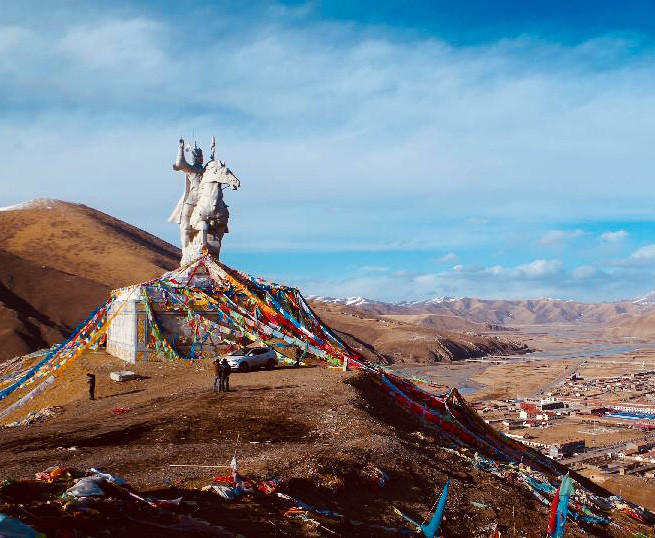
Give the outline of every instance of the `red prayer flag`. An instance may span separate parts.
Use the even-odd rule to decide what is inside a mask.
[[[557,528],[558,505],[559,503],[559,494],[560,488],[558,487],[551,505],[551,511],[549,520],[548,524],[547,535],[553,535]]]

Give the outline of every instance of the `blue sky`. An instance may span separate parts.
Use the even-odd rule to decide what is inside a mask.
[[[515,298],[556,297],[593,301],[635,297],[655,288],[655,223],[652,146],[655,135],[655,5],[643,2],[562,1],[376,2],[79,2],[71,1],[2,3],[0,24],[0,206],[40,196],[80,202],[105,211],[176,243],[179,232],[165,220],[181,192],[183,178],[170,170],[180,134],[207,147],[212,133],[217,137],[219,155],[241,179],[243,189],[227,192],[232,232],[225,238],[223,260],[240,269],[300,286],[306,294],[371,297],[386,300],[416,300],[441,295]]]

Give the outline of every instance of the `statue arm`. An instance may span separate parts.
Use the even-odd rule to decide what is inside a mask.
[[[179,139],[179,145],[177,157],[175,162],[173,165],[173,170],[178,171],[182,171],[186,173],[193,173],[194,171],[190,165],[186,161],[184,155],[184,139]]]

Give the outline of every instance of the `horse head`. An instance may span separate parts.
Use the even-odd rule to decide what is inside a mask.
[[[206,166],[205,171],[203,174],[202,181],[212,182],[216,183],[227,184],[234,190],[240,187],[240,181],[222,161],[211,160]]]

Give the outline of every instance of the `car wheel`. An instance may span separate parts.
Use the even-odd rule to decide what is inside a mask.
[[[266,364],[266,369],[268,370],[273,370],[276,364],[274,359],[269,359]]]
[[[241,362],[238,367],[238,371],[244,373],[249,371],[249,364],[246,362]]]

